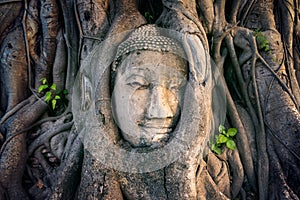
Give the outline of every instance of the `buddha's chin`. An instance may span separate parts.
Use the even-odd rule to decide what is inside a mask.
[[[153,137],[151,142],[148,146],[152,148],[158,148],[162,147],[166,144],[169,139],[169,133],[164,133],[166,134],[157,134]]]
[[[151,136],[148,141],[148,144],[146,146],[153,148],[162,147],[168,140],[170,136],[171,129],[164,129],[166,130],[160,129],[159,131],[153,132],[152,132]]]
[[[168,140],[169,139],[172,128],[168,128],[162,127],[164,128],[150,127],[152,128],[146,127],[142,127],[144,128],[141,128],[138,134],[123,134],[124,139],[130,143],[133,147],[141,148],[142,147],[160,147],[164,145]]]

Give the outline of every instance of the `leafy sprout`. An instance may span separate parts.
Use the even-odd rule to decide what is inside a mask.
[[[221,134],[216,135],[216,142],[212,144],[211,148],[213,152],[214,152],[219,155],[220,154],[222,153],[222,147],[225,146],[230,149],[233,150],[236,148],[236,144],[233,139],[233,138],[237,133],[237,129],[235,128],[230,128],[226,131],[225,127],[222,125],[220,125],[219,128],[219,133]]]
[[[51,103],[53,111],[57,106],[57,100],[61,99],[61,95],[67,95],[68,93],[68,91],[66,90],[57,90],[57,86],[54,82],[53,84],[49,86],[48,82],[46,78],[42,78],[41,80],[40,78],[41,84],[38,88],[38,92],[41,93],[45,93],[45,97],[44,101],[48,103]]]
[[[153,23],[154,17],[150,14],[151,13],[147,11],[146,13],[145,11],[144,17],[146,18],[147,22],[152,23]]]
[[[266,52],[270,52],[270,49],[269,42],[266,37],[266,36],[263,35],[261,30],[255,30],[254,33],[254,37],[255,35],[258,45],[259,49],[261,49],[265,51]]]

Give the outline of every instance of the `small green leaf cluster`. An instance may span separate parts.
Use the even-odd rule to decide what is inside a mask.
[[[146,18],[147,22],[152,23],[153,23],[154,17],[150,14],[151,13],[147,11],[146,13],[145,11],[144,17]]]
[[[212,144],[212,148],[211,146],[212,151],[219,155],[220,154],[222,153],[222,146],[226,145],[226,147],[232,150],[234,150],[236,147],[236,145],[233,139],[233,138],[237,133],[237,129],[235,128],[230,128],[226,131],[225,127],[222,125],[220,125],[219,128],[219,133],[221,133],[216,136],[216,143]]]
[[[39,81],[41,81],[41,85],[38,88],[38,92],[41,93],[45,93],[45,97],[44,101],[48,103],[52,102],[51,103],[53,111],[57,106],[57,100],[61,99],[61,96],[62,94],[67,95],[68,93],[68,91],[66,90],[57,90],[57,87],[55,83],[54,83],[51,85],[50,86],[46,78],[43,78]]]
[[[261,30],[255,30],[254,33],[254,35],[256,38],[259,48],[260,49],[264,50],[265,52],[269,52],[270,50],[269,42],[264,35],[263,35]]]

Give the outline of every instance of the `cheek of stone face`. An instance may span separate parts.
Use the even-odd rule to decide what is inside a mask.
[[[114,94],[112,97],[112,108],[113,116],[115,121],[119,127],[119,128],[123,129],[124,128],[124,124],[125,116],[128,115],[128,110],[126,104],[126,99],[125,101],[126,96],[121,92],[118,91],[118,88],[115,88]]]
[[[175,118],[177,113],[180,109],[179,100],[178,98],[179,98],[178,94],[179,96],[178,92],[174,92],[169,90],[166,90],[166,95],[168,104],[171,109],[174,116]]]
[[[170,122],[173,128],[177,121],[181,110],[180,99],[180,92],[176,90],[177,91],[171,90],[166,90],[166,95],[168,104],[171,110],[172,110],[173,116]]]
[[[130,114],[132,117],[133,123],[137,124],[135,125],[140,125],[143,121],[145,117],[145,111],[147,107],[147,104],[149,96],[149,90],[135,90],[130,98],[130,107],[129,109],[131,113]]]

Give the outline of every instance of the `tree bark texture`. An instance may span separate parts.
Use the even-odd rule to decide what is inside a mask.
[[[300,199],[300,115],[299,111],[300,95],[300,4],[298,0],[132,0],[95,0],[91,1],[77,0],[0,0],[0,148],[0,200],[34,199],[229,199],[291,199],[295,200]],[[235,150],[224,149],[222,154],[218,155],[212,152],[209,145],[195,139],[182,157],[164,168],[145,173],[130,173],[108,168],[92,156],[83,145],[84,133],[75,127],[73,114],[74,103],[72,98],[75,79],[84,60],[95,52],[96,48],[112,36],[132,30],[144,25],[153,23],[160,27],[183,34],[183,45],[190,61],[190,71],[195,74],[195,80],[202,84],[196,86],[197,100],[203,102],[204,107],[211,107],[205,84],[207,71],[197,72],[198,57],[201,52],[198,47],[200,43],[210,57],[220,74],[220,79],[226,94],[226,127],[237,127],[238,133],[234,139],[237,145]],[[107,115],[110,111],[110,105],[103,103],[100,115],[104,124],[109,124],[113,121]],[[201,120],[203,126],[195,127],[195,131],[206,130],[210,122],[204,117],[195,120]],[[110,93],[109,88],[104,88],[98,99],[105,99]],[[208,153],[203,157],[198,153],[202,145],[207,145]],[[110,78],[106,78],[100,84],[110,83]],[[208,111],[203,110],[203,116],[209,115]],[[118,136],[111,136],[115,140],[119,140]],[[41,90],[41,85],[47,85]],[[187,112],[195,111],[191,108]],[[113,126],[107,128],[114,130]]]

